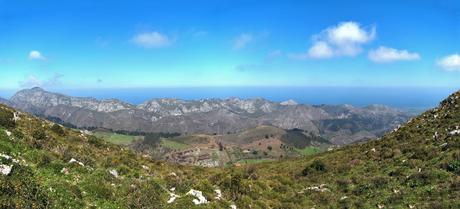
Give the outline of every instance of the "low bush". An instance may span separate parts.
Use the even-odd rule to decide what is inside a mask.
[[[312,162],[312,163],[302,170],[302,175],[305,176],[309,175],[313,173],[323,173],[327,171],[327,168],[325,163],[318,159],[317,159]]]
[[[4,109],[0,109],[0,126],[5,128],[8,129],[14,128],[16,125],[13,119],[14,116],[13,112]]]
[[[60,136],[63,136],[65,134],[64,130],[60,125],[56,124],[54,124],[51,128],[52,131]]]

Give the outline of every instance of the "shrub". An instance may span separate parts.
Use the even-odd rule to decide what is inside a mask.
[[[45,140],[47,138],[46,133],[44,129],[45,128],[40,127],[38,128],[36,128],[35,131],[34,129],[32,134],[34,139],[39,140]]]
[[[104,147],[105,143],[103,139],[93,136],[89,136],[88,141],[88,143],[94,145],[96,147],[100,148]]]
[[[60,136],[63,136],[65,134],[64,129],[60,126],[61,125],[55,124],[51,127],[51,130]]]
[[[3,110],[5,109],[0,109],[0,126],[8,129],[13,128],[16,126],[15,122],[13,120],[14,115],[11,111]]]
[[[128,191],[126,191],[127,195],[124,204],[126,204],[126,208],[150,208],[154,206],[158,208],[165,208],[164,202],[161,197],[163,190],[160,184],[156,182],[151,180],[140,185],[135,185],[135,187],[129,187]],[[182,207],[186,209],[186,206]],[[174,204],[178,204],[177,202]]]
[[[312,173],[323,173],[327,171],[326,164],[320,160],[316,159],[309,165],[304,169],[302,171],[302,175],[305,176],[306,176]]]
[[[49,198],[47,195],[47,191],[43,190],[35,179],[34,173],[31,168],[18,165],[15,165],[12,171],[8,176],[0,175],[0,208],[46,208],[49,204]]]
[[[447,162],[446,170],[455,174],[460,175],[460,160],[456,160],[452,161],[448,163]]]

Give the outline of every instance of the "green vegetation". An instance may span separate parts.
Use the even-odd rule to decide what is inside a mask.
[[[54,124],[51,128],[52,131],[61,136],[65,135],[64,134],[64,129],[58,124]]]
[[[15,123],[13,119],[14,115],[14,113],[5,109],[0,109],[0,126],[7,128],[14,128],[16,124]]]
[[[162,139],[161,141],[161,145],[164,147],[176,150],[180,150],[188,148],[189,146],[185,144],[178,142],[166,139]]]
[[[456,93],[441,103],[439,108],[431,110],[412,120],[395,132],[389,133],[380,139],[361,144],[355,144],[331,151],[311,155],[298,159],[283,159],[278,161],[250,164],[257,160],[246,160],[247,165],[218,168],[207,168],[175,165],[156,161],[136,154],[124,147],[108,143],[93,136],[83,135],[77,131],[65,129],[63,136],[52,130],[53,124],[24,114],[14,126],[10,125],[11,114],[14,110],[0,106],[6,113],[0,115],[0,152],[12,158],[0,157],[0,164],[12,166],[11,172],[6,175],[0,173],[0,208],[203,208],[229,208],[233,203],[239,208],[425,208],[460,208],[460,178],[459,174],[460,148],[460,134],[455,131],[460,129],[460,93]],[[209,203],[197,206],[192,203],[194,197],[185,194],[191,189],[201,190]],[[179,196],[173,203],[167,203],[172,187]],[[222,199],[216,199],[215,189],[222,190]]]
[[[318,147],[308,146],[310,147],[306,147],[302,149],[295,148],[296,151],[302,155],[308,156],[306,155],[312,155],[320,152],[320,149]]]
[[[94,134],[96,136],[102,138],[107,141],[114,144],[123,145],[128,145],[130,144],[134,141],[142,138],[141,136],[136,136],[121,134],[111,132],[103,131],[95,131]]]
[[[319,143],[330,144],[330,142],[323,138],[312,133],[307,133],[300,129],[294,129],[286,131],[286,134],[282,135],[281,140],[284,143],[299,149],[305,148],[305,147],[314,145],[312,144],[315,143]]]
[[[268,158],[263,158],[261,159],[244,159],[237,161],[237,163],[242,164],[255,164],[267,162],[271,162],[275,160],[274,159]]]

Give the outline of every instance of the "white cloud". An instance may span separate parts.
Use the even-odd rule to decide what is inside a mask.
[[[147,48],[159,48],[171,46],[173,41],[167,36],[158,32],[154,31],[153,32],[149,32],[141,33],[136,35],[132,38],[132,42],[139,46]]]
[[[315,58],[328,58],[333,56],[334,54],[333,50],[329,45],[329,44],[323,41],[319,41],[315,43],[314,44],[308,51],[308,57]]]
[[[307,53],[296,54],[292,54],[290,57],[298,59],[322,59],[334,57],[345,56],[355,56],[362,52],[362,45],[367,43],[375,39],[376,33],[376,28],[372,27],[367,30],[358,23],[350,21],[351,22],[342,22],[334,26],[329,27],[324,30],[320,33],[313,36],[313,42]]]
[[[369,42],[375,38],[376,30],[373,26],[370,31],[367,31],[360,26],[359,23],[353,22],[343,22],[335,26],[330,27],[322,32],[328,36],[324,38],[332,43],[340,46],[344,45],[355,44],[361,44]]]
[[[29,52],[29,59],[32,60],[46,60],[46,56],[45,58],[41,53],[41,52],[34,50],[33,50]]]
[[[406,50],[399,50],[397,49],[380,46],[380,47],[374,50],[372,50],[368,53],[368,57],[371,61],[379,63],[386,63],[398,61],[406,61],[419,60],[420,58],[419,54],[417,53],[413,53],[409,52]]]
[[[437,64],[442,68],[445,70],[450,71],[460,71],[460,55],[458,54],[454,54],[441,58],[443,59],[438,60]]]
[[[235,40],[233,46],[234,49],[242,49],[246,47],[247,45],[253,41],[253,37],[252,34],[246,33],[241,33]]]
[[[26,88],[37,87],[42,86],[42,81],[34,75],[31,75],[24,80],[25,81],[20,81],[19,83],[21,87]]]
[[[37,77],[34,75],[30,75],[24,80],[19,82],[20,86],[23,88],[42,87],[54,87],[60,85],[61,83],[60,79],[64,76],[63,75],[58,73],[55,73],[53,76],[45,80],[42,80]]]

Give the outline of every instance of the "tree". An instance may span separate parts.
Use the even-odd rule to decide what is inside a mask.
[[[272,151],[272,146],[268,145],[270,146],[267,146],[267,149],[270,151]]]

